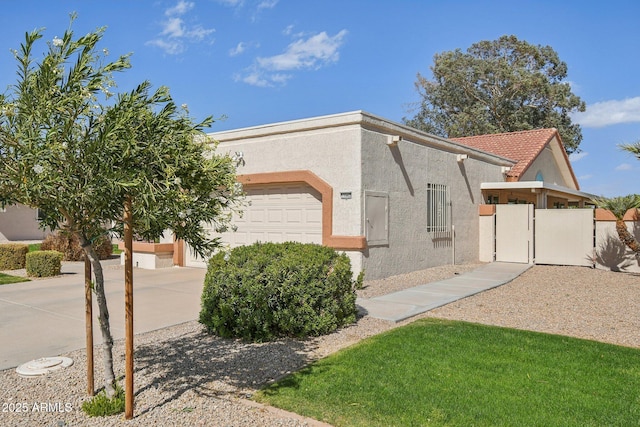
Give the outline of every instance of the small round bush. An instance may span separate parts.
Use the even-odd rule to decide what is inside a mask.
[[[47,236],[41,244],[41,250],[54,250],[64,254],[63,261],[80,261],[84,260],[84,252],[80,244],[79,240],[75,235],[59,232],[54,234]],[[113,249],[112,243],[108,236],[101,236],[94,241],[92,245],[100,259],[107,259],[112,255]]]
[[[254,341],[267,341],[283,337],[303,337],[327,334],[347,324],[353,323],[356,318],[355,289],[362,280],[362,276],[353,282],[349,258],[344,254],[339,254],[333,249],[313,244],[287,243],[260,243],[235,248],[229,253],[219,253],[210,259],[202,296],[202,307],[199,318],[209,331],[223,337],[234,337]]]
[[[7,244],[0,244],[0,270],[13,270],[25,268],[26,256],[27,255],[29,248],[27,244],[9,243]]]
[[[63,258],[63,254],[56,251],[35,251],[27,253],[25,264],[27,275],[33,277],[48,277],[60,275],[61,269],[61,262]]]

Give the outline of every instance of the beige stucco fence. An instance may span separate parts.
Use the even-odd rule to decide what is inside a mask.
[[[481,205],[479,218],[480,226],[479,259],[484,262],[498,261],[543,264],[588,266],[617,271],[640,272],[640,266],[634,254],[619,240],[615,226],[615,218],[610,212],[599,209],[534,209],[532,205]],[[634,212],[628,212],[625,221],[628,229],[640,240],[640,219]]]

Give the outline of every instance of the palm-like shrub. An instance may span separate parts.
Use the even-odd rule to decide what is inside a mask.
[[[593,200],[597,207],[608,210],[616,217],[616,231],[621,241],[630,249],[635,253],[636,259],[640,260],[640,243],[636,240],[634,236],[627,228],[624,218],[626,212],[630,209],[636,209],[640,208],[640,195],[636,194],[611,198],[598,198]]]

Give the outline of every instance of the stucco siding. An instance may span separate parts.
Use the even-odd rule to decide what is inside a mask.
[[[360,191],[359,131],[358,126],[351,125],[338,128],[318,129],[287,134],[278,134],[231,141],[224,141],[225,134],[215,135],[221,141],[217,151],[233,154],[238,151],[243,153],[244,164],[238,165],[237,174],[247,174],[301,170],[309,170],[333,187],[333,234],[342,235],[359,235],[363,233],[360,223],[351,219],[360,217],[361,198]],[[341,193],[351,193],[351,199],[341,199]]]
[[[389,245],[371,246],[365,253],[363,261],[366,277],[371,279],[385,277],[440,265],[453,263],[455,250],[455,263],[477,262],[479,256],[478,241],[479,235],[478,206],[481,202],[480,182],[502,180],[500,167],[470,157],[462,162],[457,162],[457,154],[406,139],[401,141],[394,148],[386,144],[390,136],[375,130],[364,130],[362,139],[363,191],[389,192]],[[455,245],[451,238],[436,235],[427,231],[427,183],[449,185],[452,209],[451,214],[456,236]]]
[[[537,173],[541,173],[543,177],[543,181],[551,184],[569,187],[574,187],[573,182],[566,182],[561,173],[550,147],[546,147],[538,156],[521,176],[520,181],[536,181]]]
[[[50,232],[43,230],[38,227],[37,210],[23,205],[7,206],[2,212],[0,209],[0,241],[33,240],[43,240]]]

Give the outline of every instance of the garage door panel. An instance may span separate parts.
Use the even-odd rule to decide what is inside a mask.
[[[257,241],[266,242],[273,242],[296,241],[304,243],[322,243],[322,209],[321,196],[317,191],[306,185],[296,184],[276,185],[267,185],[253,186],[246,188],[246,199],[248,203],[244,208],[243,216],[234,215],[233,224],[237,227],[237,231],[217,234],[210,230],[211,236],[220,236],[223,243],[232,247],[251,244]],[[192,255],[187,250],[186,265],[206,267],[206,263]]]
[[[268,221],[271,223],[278,223],[278,224],[282,223],[283,217],[282,213],[283,214],[282,210],[278,209],[270,209],[268,212]]]
[[[322,221],[322,212],[320,211],[316,211],[308,210],[304,213],[306,213],[306,222],[309,224],[316,224],[320,225]]]

